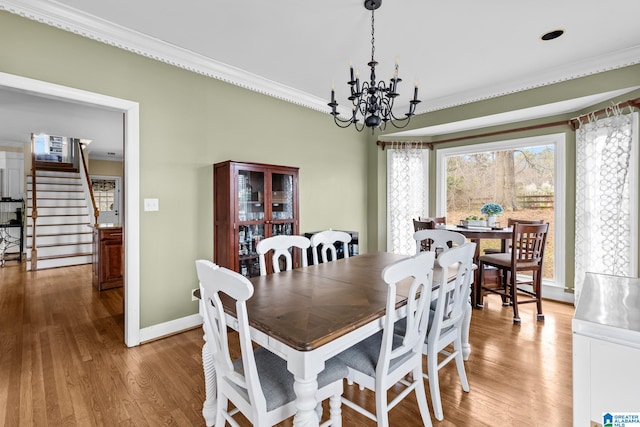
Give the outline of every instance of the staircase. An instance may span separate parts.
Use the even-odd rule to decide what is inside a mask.
[[[92,263],[92,231],[89,226],[93,223],[87,207],[86,198],[83,188],[80,174],[76,171],[54,170],[56,171],[36,169],[36,194],[37,210],[36,229],[37,259],[36,266],[38,270],[50,268]],[[28,188],[26,242],[27,270],[31,270],[31,261],[33,240],[32,197],[32,178],[30,174],[27,179]]]

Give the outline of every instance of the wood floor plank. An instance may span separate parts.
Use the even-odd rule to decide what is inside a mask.
[[[15,427],[48,426],[204,426],[201,410],[205,393],[201,361],[202,329],[198,328],[133,348],[124,346],[123,289],[115,289],[99,292],[92,286],[90,266],[78,266],[28,272],[8,263],[0,272],[0,425]],[[488,296],[483,311],[473,310],[470,338],[472,353],[466,367],[471,389],[468,394],[462,391],[454,364],[449,364],[439,372],[445,421],[433,421],[435,426],[527,426],[572,424],[572,380],[571,323],[573,306],[545,301],[546,322],[535,321],[535,307],[527,304],[521,308],[522,325],[513,326],[511,309],[502,307],[499,297]],[[413,427],[421,424],[415,396],[411,395],[390,412],[390,426]],[[373,394],[345,384],[345,395],[374,411]],[[343,406],[343,426],[374,427],[373,422]],[[292,426],[291,418],[279,425]],[[244,419],[240,418],[242,427],[251,425]],[[389,391],[389,397],[396,395],[399,389]],[[231,341],[237,341],[237,334],[231,333]]]

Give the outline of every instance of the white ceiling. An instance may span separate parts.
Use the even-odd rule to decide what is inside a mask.
[[[351,60],[362,76],[367,76],[366,64],[370,59],[371,15],[363,6],[363,0],[325,0],[313,2],[301,0],[264,1],[260,0],[184,0],[177,2],[154,0],[57,0],[0,0],[0,8],[147,56],[327,113],[331,83],[335,82],[337,100],[346,108],[348,65]],[[432,111],[634,64],[640,62],[640,28],[637,24],[640,8],[639,0],[541,0],[533,2],[506,0],[467,0],[431,2],[422,0],[385,0],[375,14],[377,77],[387,79],[391,76],[395,57],[400,59],[401,94],[396,107],[401,116],[405,110],[416,79],[420,87],[418,113]],[[0,120],[14,124],[11,104],[4,105],[5,97],[17,106],[22,102],[0,91]],[[103,141],[97,127],[72,131],[95,134],[68,134],[59,117],[56,122],[65,135]],[[539,36],[554,29],[564,29],[566,34],[555,40],[544,42]],[[105,141],[121,140],[108,136]]]
[[[0,86],[0,142],[17,143],[31,143],[30,135],[39,133],[92,140],[88,147],[90,158],[112,160],[122,160],[123,148],[123,113],[44,97],[22,91],[7,89]]]

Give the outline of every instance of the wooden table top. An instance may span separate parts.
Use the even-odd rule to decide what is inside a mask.
[[[509,239],[512,234],[512,228],[494,229],[489,228],[473,227],[462,227],[454,225],[447,225],[446,228],[448,230],[458,232],[462,234],[466,237],[470,239]]]
[[[254,284],[254,294],[247,302],[247,307],[250,326],[300,351],[309,351],[319,347],[368,323],[385,315],[387,284],[381,279],[381,273],[385,266],[407,256],[382,252],[364,254],[335,261],[249,279]],[[410,280],[398,284],[396,307],[406,304],[406,295]],[[235,316],[235,306],[228,300],[223,299],[226,311]]]

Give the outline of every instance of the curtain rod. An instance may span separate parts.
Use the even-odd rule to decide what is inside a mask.
[[[604,113],[611,107],[607,107],[596,111],[567,120],[553,122],[510,129],[460,137],[430,142],[389,141],[382,141],[378,140],[376,143],[383,151],[387,146],[399,143],[410,143],[418,145],[422,148],[428,148],[433,151],[434,145],[450,142],[455,142],[478,138],[494,136],[506,134],[526,131],[558,126],[567,125],[574,131],[579,127],[580,119],[587,118],[592,115],[599,115]],[[620,108],[631,107],[640,108],[640,98],[636,98],[617,104]]]
[[[575,131],[579,127],[581,119],[586,119],[593,115],[599,115],[607,112],[611,107],[606,107],[601,109],[594,111],[590,113],[579,116],[570,120],[570,124],[571,128]],[[640,108],[640,98],[636,98],[617,104],[613,104],[620,108],[631,107]]]

